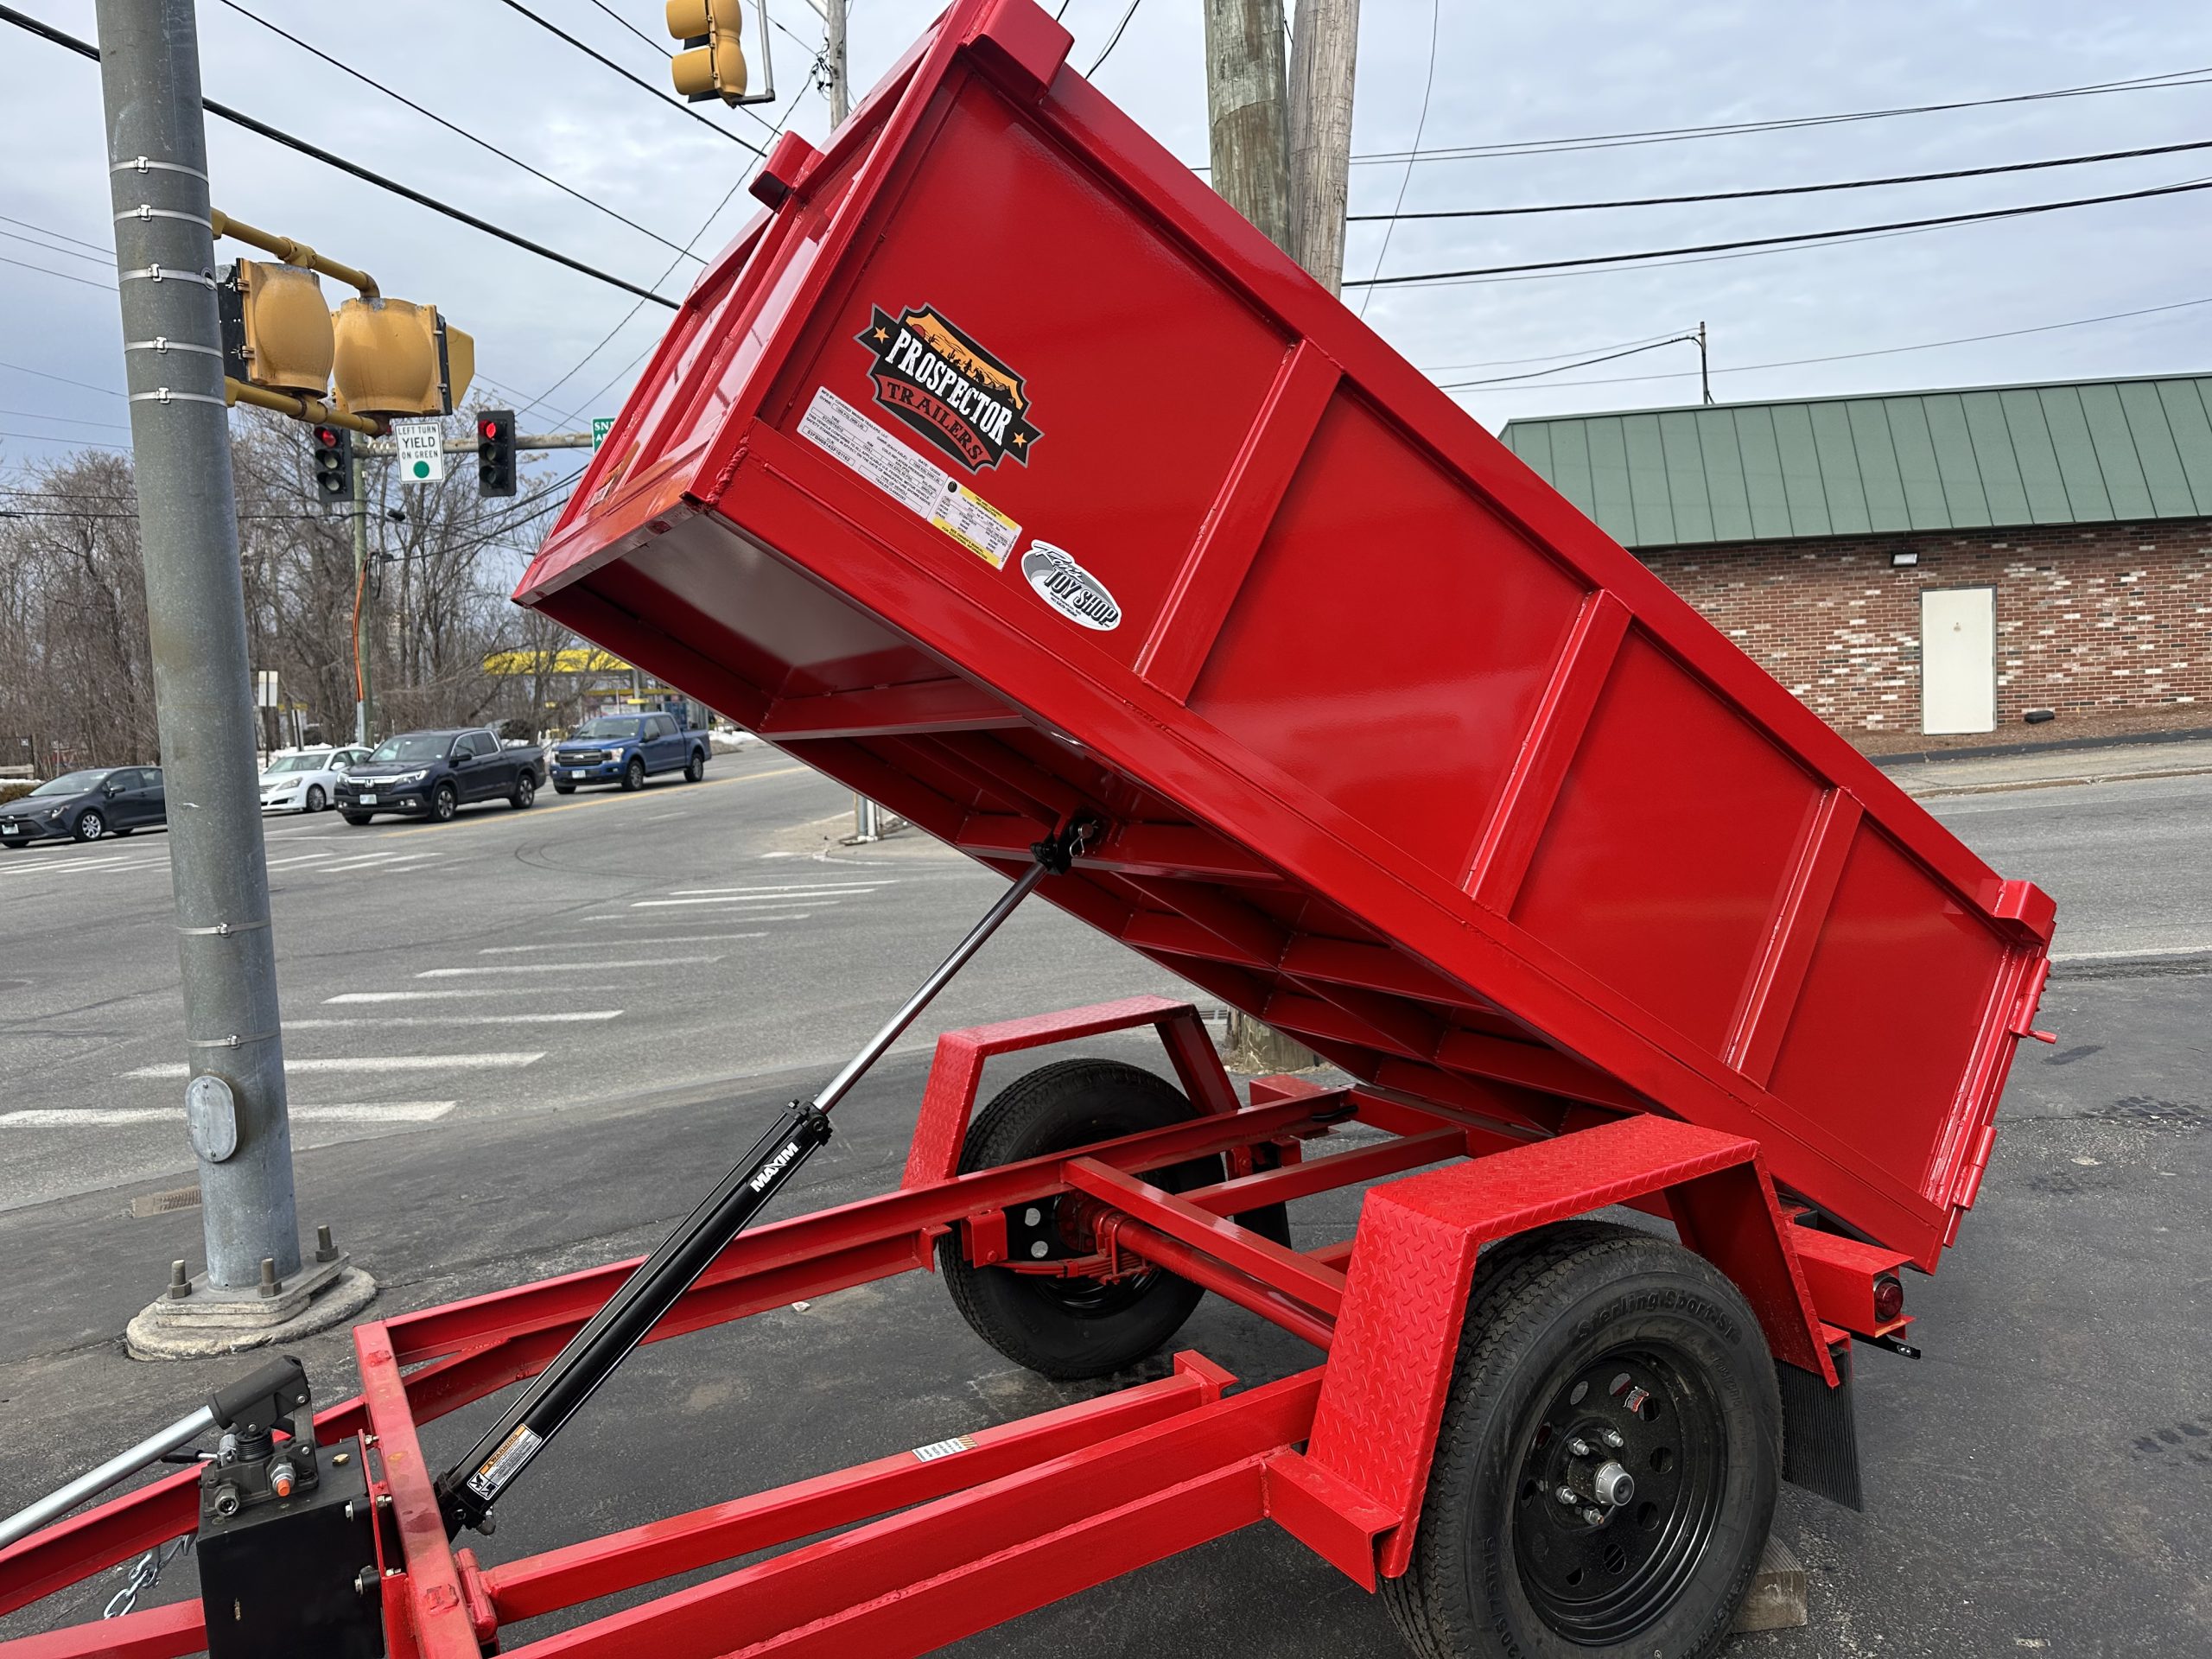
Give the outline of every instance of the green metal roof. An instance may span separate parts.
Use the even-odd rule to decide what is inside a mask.
[[[1500,435],[1522,459],[1624,545],[1633,548],[1994,527],[2212,517],[2212,376],[2180,376],[1683,408],[1510,422]]]

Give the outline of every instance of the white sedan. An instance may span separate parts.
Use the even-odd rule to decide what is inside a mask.
[[[334,797],[338,779],[349,766],[365,757],[367,752],[357,747],[309,749],[274,756],[259,779],[264,812],[318,812],[328,806]]]

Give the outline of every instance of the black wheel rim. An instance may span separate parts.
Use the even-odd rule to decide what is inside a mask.
[[[1521,1585],[1534,1610],[1554,1632],[1580,1645],[1599,1646],[1628,1641],[1658,1622],[1680,1595],[1713,1541],[1727,1474],[1727,1436],[1718,1398],[1696,1363],[1668,1344],[1643,1343],[1613,1350],[1580,1366],[1559,1382],[1522,1432],[1518,1478],[1511,1495],[1513,1544]],[[1611,1465],[1632,1478],[1633,1494],[1618,1503],[1601,1495]]]

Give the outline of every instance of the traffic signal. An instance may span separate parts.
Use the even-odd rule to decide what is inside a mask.
[[[330,424],[318,423],[311,429],[310,442],[317,491],[325,502],[350,501],[354,493],[353,434],[350,429]]]
[[[747,70],[741,43],[741,10],[737,0],[667,0],[665,13],[668,32],[690,48],[673,56],[671,67],[675,89],[692,103],[719,96],[726,104],[737,105],[747,89]]]
[[[465,397],[474,368],[473,337],[448,325],[435,307],[389,298],[346,300],[332,316],[334,337],[333,366],[340,405],[353,413],[381,417],[446,415]]]
[[[333,323],[315,272],[296,267],[240,259],[225,270],[216,289],[223,327],[226,374],[251,385],[321,398],[325,397],[333,364],[334,346]]]
[[[482,410],[477,417],[477,425],[480,498],[515,496],[517,490],[516,448],[516,414],[511,410]]]

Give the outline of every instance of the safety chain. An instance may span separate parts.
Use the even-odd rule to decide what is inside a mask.
[[[165,1568],[187,1551],[194,1542],[194,1535],[188,1534],[141,1556],[130,1570],[129,1580],[107,1604],[101,1617],[111,1620],[132,1612],[141,1594],[156,1586]]]

